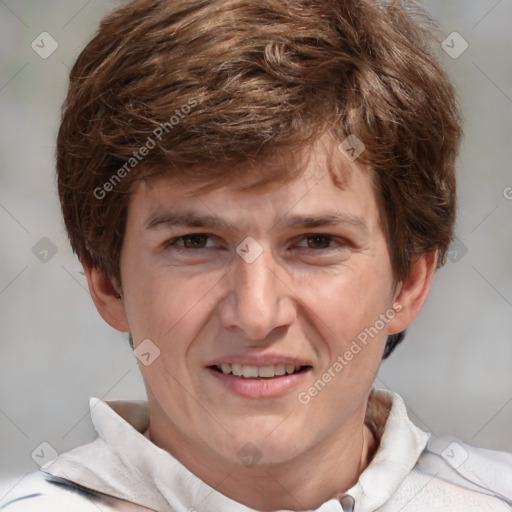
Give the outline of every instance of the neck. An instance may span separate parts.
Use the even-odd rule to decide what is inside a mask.
[[[290,460],[279,464],[266,465],[260,464],[250,467],[224,460],[220,460],[218,454],[206,454],[203,447],[191,448],[190,440],[180,438],[170,425],[159,425],[152,422],[149,427],[148,434],[152,442],[170,453],[206,484],[233,500],[246,506],[260,511],[287,510],[306,510],[318,508],[326,501],[337,496],[352,487],[372,459],[377,443],[370,429],[363,424],[364,412],[354,426],[346,425],[309,450]]]
[[[255,468],[232,469],[228,478],[217,487],[218,491],[236,501],[254,509],[262,511],[287,510],[314,510],[330,499],[350,489],[357,481],[360,475],[368,465],[373,454],[375,443],[373,435],[367,426],[360,428],[359,435],[352,435],[349,444],[335,446],[330,440],[326,440],[325,445],[314,451],[305,453],[289,462],[277,465]]]

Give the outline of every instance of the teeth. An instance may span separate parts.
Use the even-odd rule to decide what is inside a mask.
[[[258,367],[254,366],[243,365],[242,368],[242,374],[244,378],[258,377]]]
[[[228,364],[224,363],[217,367],[222,371],[223,374],[232,374],[235,376],[246,378],[255,378],[259,377],[264,378],[272,378],[276,376],[282,376],[286,374],[292,374],[300,369],[301,365],[285,364],[281,363],[276,365],[270,365],[258,367],[258,366],[234,364]]]
[[[265,366],[257,369],[257,373],[259,377],[265,377],[267,378],[274,377],[275,373],[275,371],[274,366]]]
[[[286,365],[284,364],[279,364],[275,366],[274,373],[279,376],[285,375],[286,371]]]

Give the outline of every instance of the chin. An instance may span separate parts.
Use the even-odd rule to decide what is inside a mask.
[[[303,451],[304,444],[299,433],[288,429],[284,429],[279,433],[274,424],[274,430],[265,428],[245,429],[231,439],[226,451],[232,455],[229,457],[231,462],[251,467],[255,465],[271,465],[282,464],[294,459]],[[218,450],[218,443],[214,447]]]

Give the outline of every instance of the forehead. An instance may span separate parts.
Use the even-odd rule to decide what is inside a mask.
[[[348,159],[331,137],[324,137],[311,146],[297,154],[255,164],[239,173],[233,172],[228,184],[206,188],[203,183],[192,182],[184,176],[160,176],[138,183],[133,192],[129,210],[129,222],[135,221],[134,216],[146,224],[163,213],[187,208],[189,213],[192,209],[205,214],[226,214],[234,219],[251,212],[261,220],[281,218],[292,213],[306,215],[326,210],[366,217],[371,221],[378,222],[378,211],[374,183],[374,171],[368,167]],[[292,179],[283,180],[279,170],[287,172],[294,165]]]

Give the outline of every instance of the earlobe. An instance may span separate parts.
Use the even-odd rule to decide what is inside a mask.
[[[124,332],[129,332],[130,330],[126,315],[124,304],[121,295],[117,289],[107,277],[97,268],[82,261],[82,263],[87,279],[90,293],[93,301],[100,315],[110,326],[119,331]]]
[[[407,277],[400,282],[394,295],[393,304],[397,305],[397,315],[388,323],[388,334],[395,334],[405,330],[410,326],[420,313],[425,303],[430,292],[437,263],[437,251],[433,251],[420,255],[411,265],[410,271]]]

